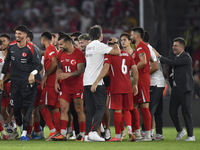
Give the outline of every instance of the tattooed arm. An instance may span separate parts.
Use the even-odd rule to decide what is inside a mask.
[[[147,63],[146,54],[144,53],[140,53],[139,56],[140,61],[137,65],[138,70],[144,67]]]
[[[69,78],[67,77],[72,77],[76,76],[81,75],[84,69],[84,63],[80,63],[78,64],[77,65],[77,70],[73,72],[69,73],[61,73],[58,75],[58,79],[62,79],[63,80]]]

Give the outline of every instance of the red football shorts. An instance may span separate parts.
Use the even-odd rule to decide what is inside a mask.
[[[133,102],[136,104],[146,103],[148,102],[149,104],[150,100],[150,96],[149,93],[150,87],[150,83],[141,81],[138,81],[138,93],[137,95],[133,97]]]
[[[125,93],[123,94],[111,94],[109,104],[109,108],[112,109],[117,110],[121,110],[125,109],[128,110],[132,110],[133,108],[133,94],[131,93]]]
[[[52,106],[56,108],[59,108],[60,106],[60,104],[58,100],[58,92],[57,94],[54,88],[55,87],[51,87],[45,86],[43,90],[42,91],[41,97],[40,98],[39,105],[45,105]]]
[[[5,106],[9,107],[10,105],[10,97],[8,98],[2,98],[2,101],[1,106]]]
[[[37,94],[34,104],[36,106],[40,105],[39,104],[40,99],[42,92],[41,85],[37,86]]]
[[[69,103],[70,105],[71,103],[71,101],[77,98],[79,98],[83,100],[84,98],[84,93],[82,91],[74,94],[69,94],[65,92],[61,91],[60,92],[58,96],[59,99],[63,99]]]

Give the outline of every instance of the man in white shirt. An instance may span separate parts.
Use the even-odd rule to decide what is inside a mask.
[[[163,115],[163,91],[165,87],[166,81],[165,83],[165,79],[163,75],[162,67],[160,62],[157,58],[153,50],[153,47],[149,44],[150,36],[148,32],[146,31],[145,30],[145,35],[143,39],[143,40],[147,45],[149,48],[151,56],[154,61],[152,65],[151,64],[150,75],[151,79],[150,90],[150,102],[149,107],[152,118],[152,122],[153,120],[153,116],[155,117],[156,129],[156,133],[154,136],[153,134],[154,128],[153,126],[151,130],[151,135],[153,135],[153,137],[151,138],[154,140],[163,140],[164,138],[162,134],[163,122],[162,113]]]
[[[117,43],[115,43],[113,48],[101,42],[103,38],[102,30],[101,26],[97,25],[95,25],[89,29],[89,35],[92,42],[88,44],[85,51],[86,55],[86,66],[83,78],[84,89],[85,95],[86,119],[86,134],[88,134],[88,137],[86,135],[85,140],[86,142],[87,138],[90,140],[97,141],[105,141],[105,139],[100,137],[96,131],[101,122],[103,116],[106,109],[106,100],[107,96],[106,93],[106,89],[104,85],[103,79],[99,82],[95,92],[93,94],[90,89],[92,85],[95,81],[96,79],[99,75],[103,67],[104,59],[104,54],[119,55],[120,55],[120,51],[119,47]]]

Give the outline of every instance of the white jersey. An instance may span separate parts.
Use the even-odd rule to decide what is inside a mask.
[[[163,75],[162,67],[160,62],[159,59],[158,60],[153,50],[153,47],[149,44],[148,43],[148,47],[150,51],[151,56],[155,62],[156,60],[158,64],[158,68],[159,67],[157,71],[152,74],[151,74],[150,78],[151,76],[151,86],[164,87],[165,87],[166,84],[165,79]]]
[[[0,53],[0,72],[1,72],[4,64],[4,60],[3,55],[1,50]]]
[[[83,78],[83,84],[84,86],[91,85],[93,84],[99,75],[103,67],[104,61],[104,54],[108,54],[112,49],[112,47],[110,47],[107,45],[97,40],[95,40],[93,41],[87,45],[85,52],[86,56],[86,66]],[[102,78],[98,84],[99,85],[103,85],[104,83]]]

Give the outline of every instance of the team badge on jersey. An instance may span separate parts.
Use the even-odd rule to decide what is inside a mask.
[[[28,55],[24,52],[23,54],[22,52],[22,56],[25,57]]]
[[[77,60],[73,59],[69,62],[73,65],[76,65],[76,61]]]

